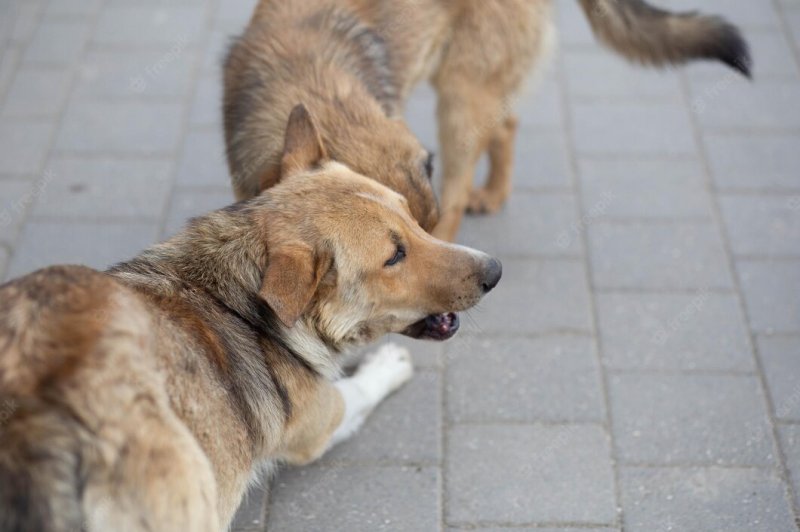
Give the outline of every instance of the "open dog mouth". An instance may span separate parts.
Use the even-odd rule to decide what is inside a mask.
[[[460,321],[457,313],[446,313],[442,314],[431,315],[409,326],[402,334],[417,339],[425,339],[437,341],[444,341],[454,336],[460,327]]]

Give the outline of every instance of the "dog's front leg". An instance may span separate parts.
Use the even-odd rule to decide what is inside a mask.
[[[331,437],[329,444],[330,447],[352,436],[361,426],[369,415],[380,402],[410,379],[413,373],[413,367],[408,350],[394,344],[383,345],[376,353],[368,355],[352,377],[343,379],[333,383],[344,400],[344,413],[340,424]]]

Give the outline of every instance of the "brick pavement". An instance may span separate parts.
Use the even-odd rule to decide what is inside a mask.
[[[447,345],[410,343],[419,369],[412,383],[380,407],[361,433],[313,466],[280,473],[268,501],[263,488],[252,492],[237,521],[236,530],[437,531],[488,530],[774,532],[796,530],[800,493],[800,3],[796,0],[661,0],[662,5],[722,12],[744,28],[754,48],[756,81],[748,84],[717,65],[696,65],[681,71],[655,72],[633,68],[596,46],[574,0],[559,0],[560,50],[538,88],[523,97],[514,195],[504,212],[492,218],[466,220],[461,240],[500,255],[507,274],[495,293],[467,318],[465,331]],[[254,0],[8,0],[0,4],[0,275],[15,276],[54,262],[80,262],[102,268],[177,230],[186,218],[230,202],[221,136],[219,59],[229,35],[242,29]],[[432,92],[423,86],[411,102],[408,119],[424,141],[435,147]]]

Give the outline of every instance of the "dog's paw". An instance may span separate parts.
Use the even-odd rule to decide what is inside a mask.
[[[396,390],[408,381],[413,376],[413,366],[411,356],[407,349],[395,344],[385,344],[377,351],[368,355],[358,369],[356,376],[364,388],[369,388],[370,394],[382,397]]]
[[[478,215],[493,214],[500,210],[505,201],[505,196],[495,191],[488,190],[483,187],[478,189],[473,189],[470,194],[469,202],[467,206],[467,211],[469,214]]]

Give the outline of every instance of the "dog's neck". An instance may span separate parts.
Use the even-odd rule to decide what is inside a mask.
[[[133,260],[114,266],[109,272],[125,282],[161,296],[175,296],[177,291],[188,287],[205,292],[219,304],[228,309],[261,335],[268,335],[273,340],[278,341],[295,356],[301,359],[314,371],[327,378],[333,379],[340,374],[336,349],[325,341],[309,317],[302,317],[292,328],[283,325],[259,294],[267,261],[265,238],[253,229],[256,225],[249,213],[249,204],[261,201],[257,199],[240,203],[191,221],[186,229],[171,239],[146,250]]]

